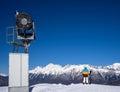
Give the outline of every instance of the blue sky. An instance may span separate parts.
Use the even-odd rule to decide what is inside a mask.
[[[15,26],[14,19],[14,12],[17,10],[21,12],[26,12],[30,14],[34,20],[37,34],[37,38],[36,41],[32,42],[30,48],[29,47],[30,63],[30,69],[32,69],[39,65],[44,66],[50,63],[53,63],[62,65],[71,64],[82,64],[101,65],[103,66],[112,64],[116,62],[120,62],[120,1],[118,0],[4,0],[0,2],[0,56],[0,73],[8,73],[8,58],[9,52],[12,52],[13,46],[6,44],[6,27],[11,26]]]

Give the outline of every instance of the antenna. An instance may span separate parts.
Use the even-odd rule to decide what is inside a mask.
[[[8,27],[7,26],[7,31],[6,35],[7,39],[7,43],[12,44],[15,48],[14,47],[14,52],[15,52],[17,47],[24,47],[24,52],[27,53],[28,53],[28,49],[30,45],[30,42],[35,40],[36,37],[34,36],[36,35],[35,32],[34,27],[34,23],[32,19],[29,15],[30,14],[24,13],[19,13],[17,10],[15,13],[15,22],[16,26]]]

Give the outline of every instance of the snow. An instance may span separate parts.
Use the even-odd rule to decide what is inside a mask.
[[[109,72],[111,70],[118,74],[120,74],[120,63],[115,63],[112,65],[102,67],[104,66],[92,66],[88,64],[78,65],[67,65],[63,66],[55,64],[49,63],[51,64],[49,64],[44,67],[39,66],[32,70],[30,70],[30,73],[36,74],[40,74],[40,73],[45,74],[49,75],[47,74],[57,75],[70,72],[72,71],[77,72],[81,72],[84,68],[85,67],[86,67],[91,70],[98,72]]]
[[[101,85],[93,84],[89,85],[77,84],[66,85],[58,84],[38,84],[34,86],[32,87],[34,87],[32,91],[33,92],[118,92],[119,89],[120,91],[120,86],[115,86]]]
[[[8,92],[8,87],[0,87],[0,92]]]
[[[120,86],[114,86],[104,85],[90,84],[87,85],[79,84],[63,85],[61,84],[37,84],[30,87],[33,87],[32,92],[119,92],[120,88]],[[0,92],[8,92],[8,87],[0,87]]]
[[[2,74],[1,72],[0,76],[6,77],[7,75],[6,74]]]
[[[120,63],[115,63],[112,65],[106,66],[106,68],[116,70],[120,71]]]

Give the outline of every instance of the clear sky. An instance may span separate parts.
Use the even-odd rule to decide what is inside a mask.
[[[37,37],[36,41],[32,42],[30,48],[29,47],[30,63],[30,69],[32,69],[39,65],[44,66],[50,63],[61,64],[59,65],[74,64],[82,64],[101,65],[103,66],[112,64],[116,62],[120,62],[120,1],[118,0],[1,0],[0,3],[0,58],[0,73],[8,73],[8,62],[9,62],[8,58],[9,52],[12,52],[13,48],[13,46],[6,44],[6,27],[11,26],[15,26],[15,21],[14,12],[17,10],[21,12],[26,12],[30,14],[34,20],[36,29]]]

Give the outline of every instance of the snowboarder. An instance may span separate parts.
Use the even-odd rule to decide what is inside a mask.
[[[83,80],[83,84],[87,84],[91,83],[89,79],[90,73],[91,75],[91,71],[88,70],[87,67],[85,67],[82,72]]]

